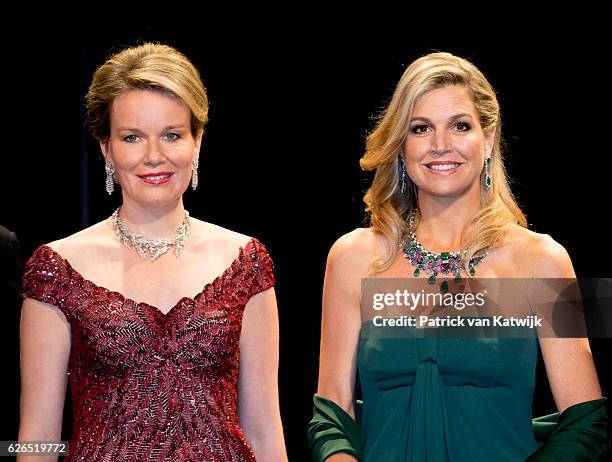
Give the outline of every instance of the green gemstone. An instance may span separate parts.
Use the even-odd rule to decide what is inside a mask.
[[[448,281],[446,280],[444,280],[441,285],[440,288],[440,292],[444,293],[448,292]]]
[[[491,162],[491,157],[487,157],[486,159],[485,157],[485,162],[486,164],[490,164]]]
[[[450,253],[448,252],[443,252],[440,254],[440,258],[443,260],[448,260],[450,256]]]
[[[472,278],[475,274],[475,270],[473,266],[470,266],[469,269],[469,273],[471,277],[472,275]]]
[[[436,275],[431,275],[427,280],[428,284],[435,284],[436,277],[434,276]]]
[[[485,179],[485,182],[486,186],[491,186],[491,180],[490,176],[487,175]]]
[[[418,267],[416,270],[415,268],[414,274],[413,272],[414,277],[418,277],[420,275],[420,271]]]

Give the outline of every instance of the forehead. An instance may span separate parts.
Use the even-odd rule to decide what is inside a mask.
[[[177,97],[159,92],[148,90],[131,90],[116,97],[111,106],[111,123],[130,124],[141,124],[154,125],[158,123],[167,124],[171,122],[175,124],[190,122],[190,110],[184,101]]]
[[[459,85],[453,85],[431,90],[419,96],[415,101],[413,112],[413,117],[424,116],[431,113],[452,115],[464,112],[476,115],[476,109],[473,103],[467,88]]]

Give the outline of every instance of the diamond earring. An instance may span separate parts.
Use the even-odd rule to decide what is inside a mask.
[[[406,171],[406,167],[405,162],[403,156],[403,151],[400,151],[399,156],[399,160],[398,164],[400,179],[400,190],[402,194],[405,194],[406,190],[407,176]]]
[[[110,163],[106,163],[105,165],[106,179],[106,192],[110,195],[113,193],[114,189],[114,181],[113,176],[116,170],[114,166]]]
[[[196,190],[198,186],[199,179],[198,178],[198,172],[197,170],[199,165],[199,161],[196,157],[192,162],[192,173],[191,186],[193,190]]]

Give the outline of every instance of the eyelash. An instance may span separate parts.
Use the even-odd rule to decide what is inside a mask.
[[[460,125],[464,126],[466,127],[462,130],[459,131],[468,131],[471,129],[471,125],[470,124],[466,122],[459,121],[455,123],[454,126],[457,127]]]
[[[173,134],[174,138],[169,140],[170,141],[177,141],[180,137],[180,135],[174,132],[170,132],[166,134],[166,138],[167,137]]]
[[[167,140],[171,142],[178,141],[176,140],[180,139],[180,135],[174,132],[169,132],[163,137]],[[133,143],[137,141],[137,135],[131,134],[126,136],[123,139],[124,141],[129,143]],[[172,138],[168,139],[169,136],[172,136]]]
[[[471,130],[471,126],[469,123],[461,121],[460,121],[453,123],[453,127],[458,128],[459,126],[463,126],[465,128],[457,130],[461,132],[462,132]],[[422,124],[423,125],[417,125],[411,128],[411,132],[414,134],[422,134],[425,132],[419,130],[424,128],[428,128],[430,126],[426,125]]]

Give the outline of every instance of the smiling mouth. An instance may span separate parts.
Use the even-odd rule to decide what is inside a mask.
[[[142,175],[138,176],[146,183],[151,184],[159,184],[167,182],[169,179],[173,174],[174,173],[166,172],[162,172],[158,174],[152,174]]]
[[[461,165],[463,165],[461,163],[453,162],[445,162],[443,163],[432,163],[424,164],[428,169],[436,171],[446,171],[455,169]]]

